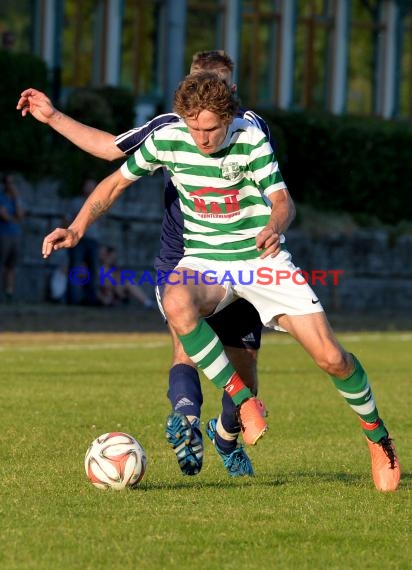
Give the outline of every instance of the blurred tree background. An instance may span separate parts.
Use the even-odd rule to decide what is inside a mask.
[[[49,94],[51,88],[45,63],[40,59],[30,54],[0,50],[0,75],[9,79],[0,83],[0,107],[6,111],[2,118],[3,135],[0,140],[0,171],[17,171],[30,181],[36,181],[43,177],[61,179],[61,191],[64,196],[78,193],[84,178],[89,176],[98,180],[104,177],[117,166],[86,154],[80,151],[65,139],[29,116],[22,118],[21,113],[16,111],[16,106],[20,92],[26,87],[33,86]],[[77,120],[99,129],[114,133],[124,132],[134,125],[135,115],[133,94],[125,88],[105,86],[97,88],[79,88],[72,90],[61,110]]]
[[[412,219],[412,176],[409,156],[412,140],[412,80],[412,0],[400,0],[397,4],[404,17],[402,40],[404,46],[399,71],[401,77],[399,115],[397,119],[379,119],[375,112],[376,60],[382,31],[378,18],[383,5],[381,0],[351,0],[350,41],[348,45],[347,115],[332,115],[324,111],[327,98],[327,66],[331,20],[326,0],[297,0],[294,74],[293,81],[293,111],[279,111],[271,102],[275,87],[276,74],[268,80],[275,64],[271,59],[275,42],[274,33],[278,20],[277,3],[270,0],[243,0],[242,21],[239,30],[241,56],[238,67],[242,103],[258,110],[271,126],[281,169],[295,199],[317,209],[352,212],[360,224],[369,224],[375,219],[390,224]],[[138,97],[150,97],[159,102],[158,70],[163,66],[154,47],[161,33],[161,23],[157,19],[162,1],[125,1],[123,16],[121,87],[91,87],[99,82],[93,74],[93,59],[96,49],[92,39],[97,19],[96,0],[59,0],[54,6],[64,6],[64,24],[62,28],[60,69],[47,69],[45,62],[30,54],[32,39],[30,33],[34,2],[27,0],[2,0],[0,8],[0,31],[3,47],[0,51],[0,100],[3,123],[3,136],[0,142],[0,170],[17,170],[29,180],[51,177],[60,180],[63,195],[77,193],[82,179],[87,175],[100,179],[118,165],[87,156],[49,129],[28,117],[23,119],[15,109],[20,91],[30,86],[46,91],[60,109],[81,122],[117,134],[135,126]],[[222,37],[219,3],[187,0],[187,33],[185,49],[185,67],[189,67],[193,52],[214,46]]]
[[[16,105],[21,91],[26,87],[34,85],[41,90],[48,91],[47,69],[45,63],[40,59],[27,53],[13,53],[6,50],[0,50],[0,75],[3,79],[0,83],[0,107],[2,111],[2,137],[0,137],[0,171],[11,170],[20,172],[29,178],[36,179],[46,174],[48,170],[47,164],[49,131],[42,124],[32,120],[23,120],[16,110]]]

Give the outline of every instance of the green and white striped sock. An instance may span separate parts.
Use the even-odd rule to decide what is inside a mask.
[[[184,349],[186,353],[192,360],[214,384],[217,388],[224,388],[230,395],[235,405],[239,405],[247,399],[253,396],[249,388],[245,386],[243,382],[237,374],[225,354],[223,345],[213,330],[204,319],[201,319],[193,331],[185,335],[178,335]]]
[[[359,416],[364,433],[372,441],[377,442],[388,433],[383,422],[380,418],[368,380],[367,375],[361,364],[353,354],[355,368],[352,374],[348,378],[343,379],[330,375],[331,379],[338,390],[355,413]]]

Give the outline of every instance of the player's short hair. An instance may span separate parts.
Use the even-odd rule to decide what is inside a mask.
[[[239,107],[238,100],[225,81],[214,72],[203,71],[190,74],[180,83],[175,93],[174,102],[174,111],[184,119],[187,118],[197,117],[201,111],[206,110],[213,112],[226,122],[230,123],[235,117]]]
[[[190,68],[190,74],[202,71],[212,71],[232,74],[234,69],[234,62],[226,52],[222,50],[212,50],[208,51],[201,51],[194,54]]]

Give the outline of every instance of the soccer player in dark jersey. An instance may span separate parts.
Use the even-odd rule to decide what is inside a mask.
[[[169,374],[168,396],[172,406],[172,412],[168,417],[166,425],[166,435],[175,453],[182,473],[193,476],[201,471],[203,458],[203,445],[200,427],[200,413],[203,400],[200,380],[196,366],[186,354],[173,329],[169,327],[173,344],[173,359]],[[31,88],[22,92],[17,108],[22,110],[23,115],[30,113],[38,120],[47,124],[86,152],[108,160],[114,160],[125,155],[132,155],[153,131],[181,120],[174,112],[160,115],[142,126],[134,128],[116,137],[78,122],[54,108],[49,98],[43,93]],[[260,346],[262,325],[257,311],[246,300],[241,299],[209,318],[208,323],[220,338],[233,365],[253,392],[257,394],[257,353]],[[245,449],[238,442],[240,427],[237,411],[230,397],[224,392],[222,399],[222,411],[218,418],[211,419],[207,426],[207,433],[222,459],[229,476],[253,475],[253,467]],[[176,189],[168,179],[165,190],[165,206],[160,239],[160,251],[155,260],[155,269],[162,274],[174,269],[183,256],[183,220]],[[205,70],[215,72],[230,85],[232,91],[237,91],[232,79],[234,63],[224,51],[204,51],[194,55],[190,69],[191,73]],[[263,119],[251,110],[240,109],[238,115],[261,129],[273,144],[268,127]],[[164,288],[161,284],[157,289],[157,296],[160,308]]]

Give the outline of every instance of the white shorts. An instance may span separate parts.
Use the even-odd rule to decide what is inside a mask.
[[[293,264],[290,253],[284,249],[274,258],[257,259],[238,261],[217,261],[188,256],[181,259],[176,268],[185,268],[199,272],[201,281],[206,283],[206,274],[214,283],[223,286],[226,291],[225,296],[216,308],[216,313],[239,297],[243,298],[250,302],[257,310],[264,326],[278,330],[284,330],[276,323],[276,317],[284,314],[294,316],[323,312],[323,308],[317,296],[307,282],[307,278],[301,270]]]

